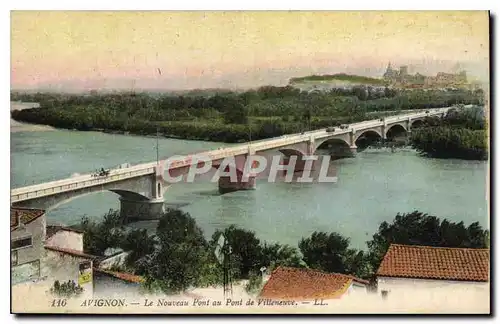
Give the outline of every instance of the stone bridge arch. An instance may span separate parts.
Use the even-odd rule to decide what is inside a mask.
[[[378,127],[376,128],[372,128],[363,130],[355,133],[353,140],[354,144],[361,138],[366,137],[377,137],[384,138],[385,136],[386,135],[382,133],[380,128]]]
[[[408,132],[408,129],[406,125],[402,123],[395,123],[397,124],[393,124],[387,127],[385,135],[385,138],[389,139],[389,140],[394,138],[398,136],[398,135],[405,134]]]
[[[330,155],[333,159],[337,159],[347,157],[351,157],[353,154],[351,146],[349,142],[344,139],[344,137],[331,137],[317,142],[315,151],[324,149],[328,151]]]
[[[385,134],[381,131],[381,128],[370,128],[372,129],[368,129],[358,132],[357,131],[353,137],[354,148],[355,147],[356,147],[358,152],[363,150],[372,144],[379,141],[384,139],[385,138]]]
[[[302,150],[297,148],[282,148],[278,150],[281,153],[286,157],[296,156],[300,157],[308,155]]]
[[[163,205],[163,194],[167,184],[161,179],[157,178],[154,174],[139,177],[126,179],[121,181],[105,183],[82,188],[76,188],[71,190],[38,197],[35,197],[12,203],[12,206],[17,207],[35,208],[49,211],[68,203],[75,199],[95,193],[109,191],[118,195],[120,202],[120,211],[122,216],[127,220],[138,219],[153,219],[164,210]]]
[[[418,128],[423,126],[424,124],[424,119],[416,119],[411,121],[411,128]]]

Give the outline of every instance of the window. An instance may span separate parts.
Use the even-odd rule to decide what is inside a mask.
[[[158,188],[157,193],[158,197],[161,197],[161,185],[159,182],[157,186]]]
[[[11,250],[14,250],[26,247],[32,246],[32,238],[31,236],[29,237],[18,239],[11,241]]]
[[[388,295],[388,291],[386,290],[382,290],[381,293],[383,299],[387,299]]]

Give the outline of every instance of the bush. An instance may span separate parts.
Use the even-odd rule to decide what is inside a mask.
[[[58,280],[56,280],[53,286],[50,290],[50,292],[54,295],[58,297],[70,298],[79,296],[83,291],[83,288],[75,283],[73,280],[68,280],[68,282],[65,282],[61,284]]]
[[[261,290],[263,286],[263,280],[262,275],[254,272],[250,272],[249,279],[247,284],[245,287],[246,292],[251,295],[254,295],[258,294]]]

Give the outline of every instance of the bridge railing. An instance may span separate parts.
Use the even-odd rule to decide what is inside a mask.
[[[125,169],[118,169],[111,173],[105,177],[93,177],[89,175],[80,176],[36,185],[13,189],[11,191],[11,202],[41,197],[67,191],[95,186],[126,179],[153,173],[155,168],[144,168],[144,166],[138,165]]]

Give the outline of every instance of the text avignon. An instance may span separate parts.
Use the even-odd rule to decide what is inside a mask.
[[[116,307],[125,306],[125,299],[85,299],[80,306],[85,306],[92,307],[90,306],[101,307]]]

